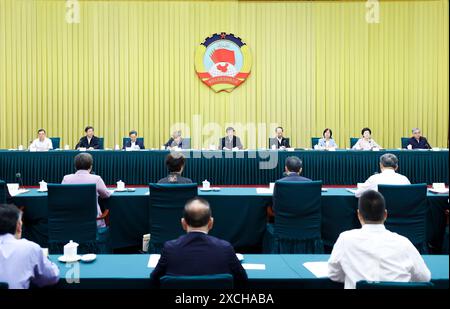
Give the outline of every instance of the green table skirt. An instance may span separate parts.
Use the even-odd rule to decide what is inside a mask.
[[[332,152],[328,151],[266,151],[257,151],[224,152],[220,151],[185,151],[188,160],[183,174],[199,184],[207,178],[213,185],[235,185],[268,184],[282,177],[286,157],[294,155],[300,157],[303,161],[303,175],[314,180],[322,180],[324,184],[335,185],[350,185],[362,182],[371,175],[379,171],[379,157],[386,151],[357,151],[345,150]],[[167,175],[164,161],[167,151],[139,151],[135,152],[119,151],[99,151],[90,151],[94,158],[94,172],[102,177],[106,184],[113,185],[120,179],[127,184],[142,185],[157,181]],[[20,172],[24,185],[37,185],[40,180],[59,183],[65,174],[74,173],[73,158],[79,152],[72,151],[29,152],[24,151],[0,151],[0,179],[10,182],[16,182],[16,173]],[[399,168],[398,172],[408,177],[412,183],[424,183],[443,182],[448,184],[448,163],[449,155],[448,151],[425,151],[391,150],[399,159]]]
[[[210,234],[231,242],[235,248],[253,252],[259,250],[266,227],[266,206],[271,203],[271,194],[257,194],[256,188],[223,188],[218,192],[203,192],[199,191],[199,195],[207,199],[211,206],[214,219],[214,227]],[[110,230],[112,241],[112,245],[115,249],[133,246],[142,246],[142,235],[149,233],[149,201],[147,188],[138,188],[135,192],[115,193],[107,200],[100,200],[100,204],[105,208],[110,209]],[[360,227],[356,214],[357,206],[357,199],[344,189],[335,189],[331,188],[322,193],[322,237],[324,244],[328,249],[332,247],[340,233],[347,230]],[[24,206],[24,237],[39,243],[42,247],[47,247],[47,193],[39,193],[34,189],[29,192],[15,197],[15,201],[18,206]],[[445,210],[449,209],[448,196],[428,193],[428,203],[429,207],[427,225],[427,241],[433,247],[439,250],[442,246],[446,224],[445,217]]]
[[[96,260],[91,263],[73,263],[65,265],[57,260],[57,256],[51,255],[50,259],[59,265],[60,271],[60,283],[55,287],[72,289],[81,288],[112,288],[119,289],[142,288],[150,288],[150,274],[153,269],[147,267],[149,256],[145,254],[137,255],[119,255],[98,255]],[[317,278],[307,269],[302,265],[306,262],[328,261],[329,255],[281,255],[245,254],[243,263],[265,264],[266,270],[247,270],[249,288],[293,288],[297,289],[304,288],[343,288],[343,284],[334,282],[326,278]],[[424,260],[431,272],[433,282],[436,288],[448,288],[449,272],[449,255],[437,255],[433,256],[423,255]],[[75,280],[75,274],[79,274],[79,280]]]

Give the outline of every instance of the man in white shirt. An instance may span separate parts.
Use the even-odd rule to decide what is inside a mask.
[[[59,268],[53,263],[45,257],[41,247],[35,243],[21,238],[22,228],[21,214],[15,205],[0,204],[0,282],[4,282],[8,284],[10,289],[28,289],[31,282],[39,287],[56,284],[59,280]]]
[[[408,178],[396,172],[398,168],[398,159],[394,154],[386,153],[380,157],[380,167],[381,173],[370,176],[366,181],[362,184],[358,188],[355,193],[355,197],[361,197],[362,193],[368,190],[378,190],[378,184],[399,185],[407,185],[411,183]]]
[[[46,136],[46,131],[43,129],[39,129],[38,132],[38,138],[36,139],[30,144],[29,149],[32,151],[47,151],[51,149],[53,149],[52,141],[48,138]]]
[[[414,246],[407,238],[387,230],[384,225],[387,215],[384,197],[377,191],[370,190],[363,193],[359,200],[358,209],[358,218],[362,226],[362,229],[355,229],[341,233],[333,248],[331,255],[328,261],[329,278],[334,281],[345,282],[345,289],[355,288],[357,282],[362,280],[373,281],[412,282],[428,282],[431,278],[431,274],[420,254]]]

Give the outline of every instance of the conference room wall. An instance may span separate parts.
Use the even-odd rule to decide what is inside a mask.
[[[366,23],[366,1],[304,1],[80,1],[80,23],[66,23],[66,0],[0,0],[0,149],[25,145],[36,136],[37,128],[46,127],[49,136],[61,136],[61,145],[74,146],[86,125],[94,125],[97,136],[105,136],[105,147],[114,147],[130,129],[137,129],[148,147],[159,147],[168,137],[173,123],[185,123],[190,129],[193,145],[200,148],[214,127],[213,140],[223,134],[227,124],[240,124],[255,129],[237,133],[248,147],[265,147],[274,125],[281,124],[294,147],[310,147],[310,136],[321,136],[323,128],[330,126],[340,147],[349,147],[348,137],[358,136],[361,128],[368,125],[372,130],[375,140],[384,147],[400,148],[400,136],[409,136],[411,127],[420,127],[433,146],[446,147],[448,136],[448,66],[448,1],[380,1],[379,23]],[[200,81],[194,72],[194,50],[207,36],[222,31],[234,33],[247,43],[253,56],[252,73],[247,81],[231,93],[215,93]]]

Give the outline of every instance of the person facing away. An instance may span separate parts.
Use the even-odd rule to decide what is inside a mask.
[[[187,233],[177,239],[166,242],[163,247],[160,258],[150,277],[153,283],[158,285],[160,278],[166,275],[177,276],[190,276],[220,274],[231,274],[237,286],[242,285],[248,280],[247,275],[236,255],[232,245],[228,242],[209,235],[208,232],[212,229],[214,221],[209,204],[206,200],[197,197],[188,201],[185,206],[181,224],[183,228]]]
[[[93,160],[92,156],[88,153],[83,153],[76,154],[74,161],[76,172],[77,173],[73,174],[65,175],[62,181],[62,184],[96,184],[97,197],[104,198],[110,198],[111,192],[107,188],[104,182],[100,176],[91,174],[92,169],[93,165]],[[97,220],[97,227],[106,227],[104,220],[101,220]],[[97,209],[98,217],[102,215],[101,209],[97,200]]]
[[[139,139],[138,138],[138,134],[136,130],[131,130],[129,133],[129,139],[125,141],[123,145],[123,149],[129,148],[136,149],[145,149],[145,148],[143,140]]]
[[[165,184],[163,183],[172,184],[185,184],[192,183],[191,179],[181,176],[184,169],[185,163],[185,158],[182,153],[173,151],[171,151],[166,157],[165,161],[169,174],[165,177],[159,180],[158,183]]]
[[[219,149],[228,150],[243,149],[243,146],[241,142],[239,137],[235,136],[235,132],[234,128],[230,127],[229,126],[226,130],[226,132],[227,136],[221,138],[220,142]]]
[[[182,132],[181,130],[177,130],[173,132],[172,135],[166,143],[165,145],[164,143],[165,148],[171,150],[169,149],[176,148],[183,148],[183,143]]]
[[[357,142],[352,148],[352,149],[359,150],[371,150],[375,148],[382,148],[372,139],[371,134],[372,133],[370,128],[363,128],[361,132],[362,138],[360,138]]]
[[[380,157],[380,161],[379,166],[382,173],[375,174],[371,176],[357,189],[355,193],[355,197],[361,197],[362,193],[368,190],[378,190],[378,184],[397,185],[407,185],[411,183],[407,177],[396,172],[398,168],[398,160],[395,155],[390,153],[386,153]]]
[[[48,138],[46,136],[46,131],[43,129],[39,129],[38,132],[38,137],[30,144],[29,148],[30,150],[41,151],[47,151],[53,149],[52,141]]]
[[[430,149],[432,148],[430,144],[428,142],[426,138],[421,135],[421,130],[418,128],[413,128],[412,131],[413,136],[408,140],[407,150],[408,149]]]
[[[338,148],[337,144],[336,143],[332,137],[332,130],[328,128],[326,128],[323,132],[323,138],[319,139],[317,146],[319,149],[323,149]]]
[[[59,268],[45,256],[41,247],[35,243],[21,238],[22,234],[22,227],[21,212],[16,206],[7,204],[0,204],[0,282],[4,282],[8,284],[10,289],[28,289],[31,283],[39,287],[47,286],[56,284],[59,280]]]
[[[81,138],[80,139],[78,143],[75,147],[75,149],[81,148],[85,148],[91,150],[100,148],[100,140],[98,137],[94,136],[94,128],[91,126],[87,126],[85,129],[85,136]]]
[[[357,282],[362,280],[373,281],[414,282],[428,282],[431,278],[431,274],[420,254],[414,246],[407,238],[386,229],[384,223],[388,215],[386,210],[384,197],[377,191],[370,190],[363,193],[359,200],[357,214],[362,227],[341,233],[334,246],[328,262],[329,278],[334,281],[343,282],[346,289],[354,289]]]
[[[283,150],[287,148],[290,148],[290,145],[288,139],[283,136],[284,131],[282,127],[277,127],[275,130],[275,137],[270,139],[270,148],[272,149],[274,148]]]

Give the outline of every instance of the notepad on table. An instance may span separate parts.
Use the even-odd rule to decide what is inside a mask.
[[[151,254],[149,258],[148,264],[147,267],[150,268],[155,268],[159,260],[161,255],[159,254]]]
[[[328,262],[306,262],[302,265],[306,268],[318,278],[328,277]]]
[[[247,270],[264,270],[266,269],[266,265],[264,264],[256,264],[246,263],[242,263],[242,267]]]
[[[270,188],[256,188],[257,195],[258,194],[273,194],[273,190]]]

